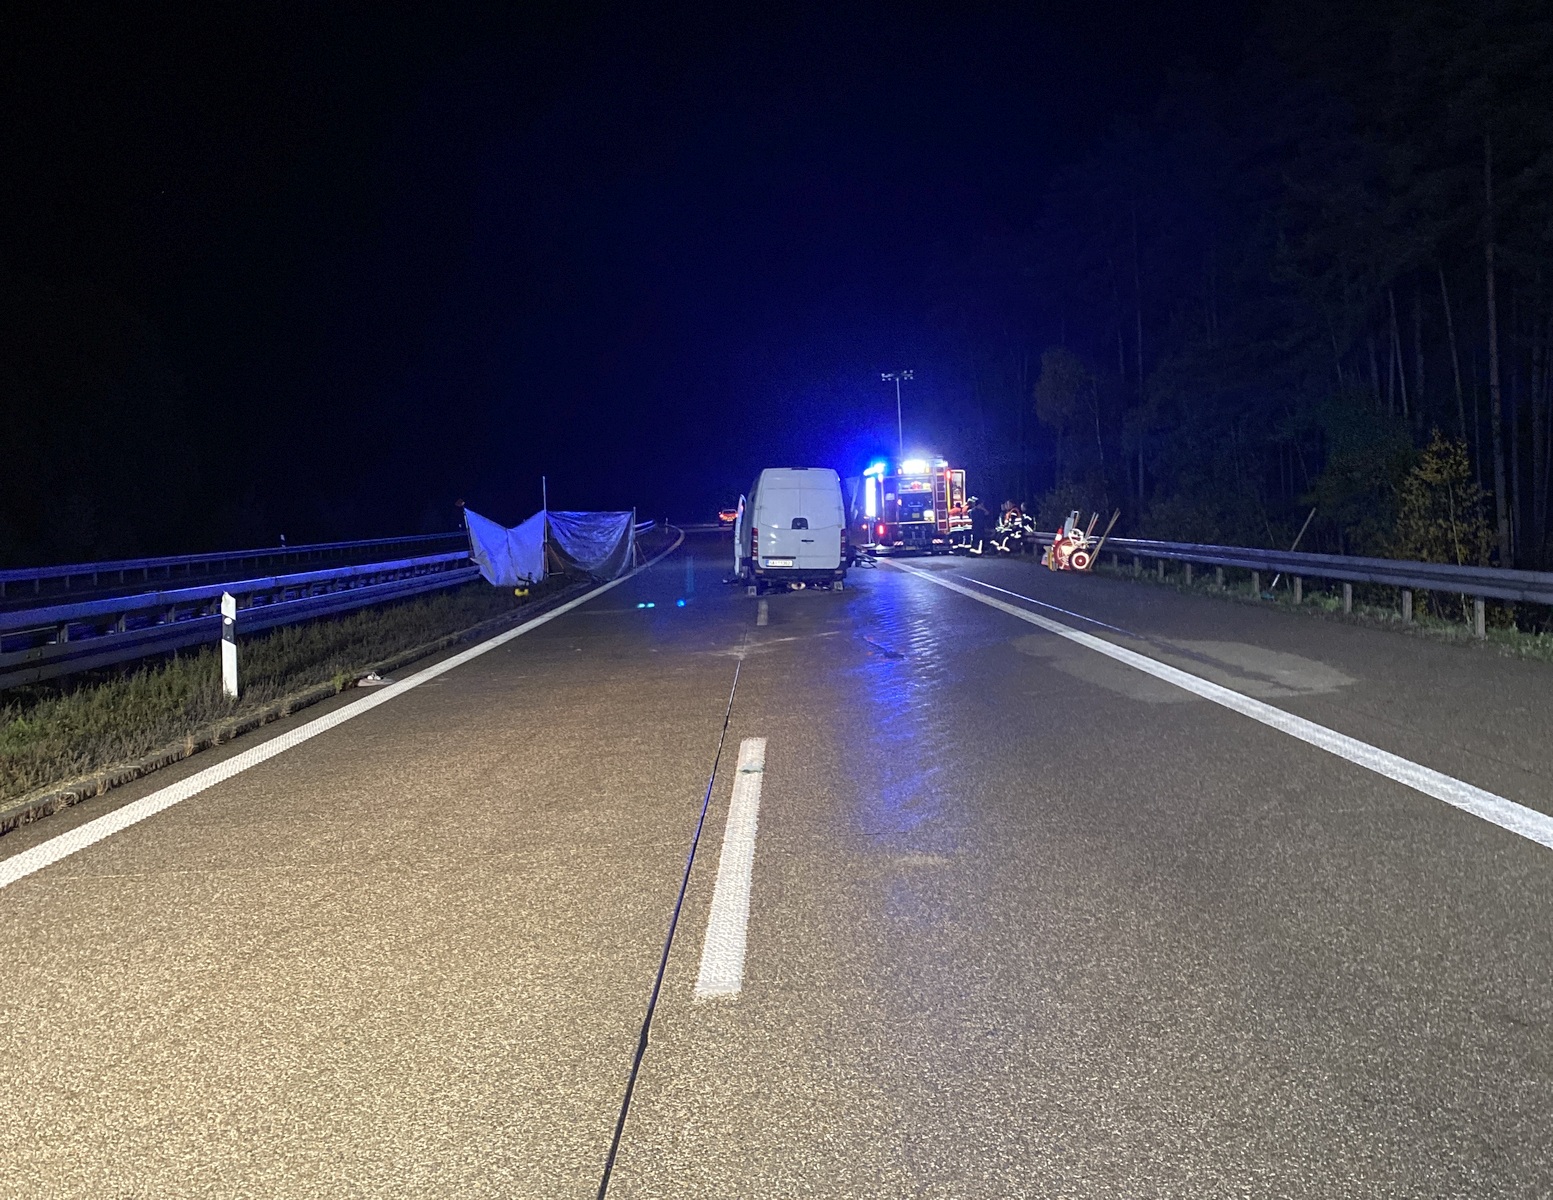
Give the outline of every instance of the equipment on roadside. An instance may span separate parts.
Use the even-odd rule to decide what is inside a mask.
[[[1043,555],[1042,562],[1052,570],[1089,571],[1098,558],[1100,550],[1119,517],[1119,509],[1114,511],[1104,532],[1098,540],[1094,538],[1093,531],[1098,522],[1099,512],[1093,514],[1086,528],[1079,528],[1080,510],[1072,511]]]

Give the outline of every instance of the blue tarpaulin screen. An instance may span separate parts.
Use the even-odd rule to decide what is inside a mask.
[[[542,511],[514,528],[506,528],[465,508],[466,525],[470,536],[471,556],[486,580],[494,585],[512,587],[541,580],[545,575],[544,552],[544,531],[545,515]]]
[[[563,564],[601,580],[615,578],[634,563],[634,512],[541,512],[513,528],[504,527],[465,508],[472,557],[486,581],[498,586],[516,586],[541,580],[546,574],[544,535],[548,524],[550,552]]]
[[[596,579],[612,579],[631,566],[634,552],[634,512],[572,512],[551,511],[548,515],[553,544],[565,560]]]

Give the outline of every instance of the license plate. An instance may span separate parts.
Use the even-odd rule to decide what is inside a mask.
[[[780,568],[791,568],[794,564],[794,559],[790,558],[767,558],[766,563],[767,567]]]

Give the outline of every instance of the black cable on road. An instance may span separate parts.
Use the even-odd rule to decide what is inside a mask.
[[[598,1192],[598,1200],[606,1198],[639,1072],[649,1041],[650,1029],[660,994],[671,950],[714,786],[725,741],[743,662],[742,654],[737,662],[710,774],[687,857],[678,892],[672,911],[658,969],[646,1010]]]

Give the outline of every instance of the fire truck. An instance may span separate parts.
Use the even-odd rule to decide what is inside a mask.
[[[882,461],[873,463],[863,472],[859,510],[855,518],[861,544],[876,551],[942,554],[969,540],[971,525],[967,501],[964,470],[951,468],[945,458],[914,458],[893,465]]]

